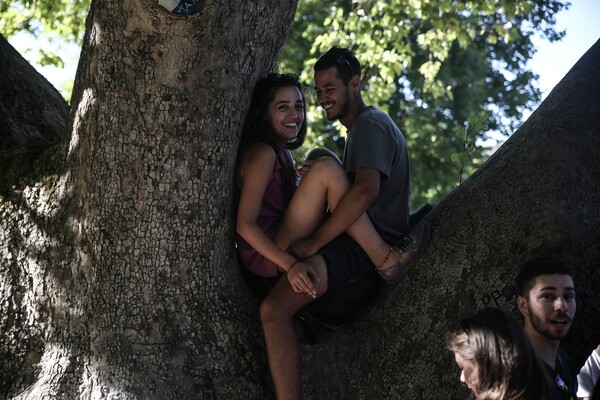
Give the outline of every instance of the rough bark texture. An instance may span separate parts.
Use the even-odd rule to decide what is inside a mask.
[[[60,220],[56,218],[61,204],[55,199],[61,196],[59,188],[60,175],[64,172],[64,154],[59,143],[64,138],[68,111],[67,103],[51,84],[20,56],[17,51],[0,36],[0,146],[0,397],[4,398],[11,394],[15,394],[28,383],[34,381],[44,347],[45,333],[49,326],[47,319],[58,297],[68,298],[69,294],[51,279],[46,280],[45,271],[52,269],[53,257],[62,254],[56,235],[61,231]]]
[[[0,200],[0,233],[2,318],[0,328],[0,397],[43,398],[193,398],[197,399],[269,398],[270,386],[255,302],[244,285],[234,260],[229,211],[233,165],[241,126],[254,82],[272,68],[294,13],[296,1],[264,2],[244,1],[206,2],[201,13],[188,17],[171,16],[154,1],[93,1],[87,24],[87,32],[73,95],[68,141],[43,155],[61,167],[45,168],[41,177],[34,173],[7,188]]]
[[[191,17],[173,17],[159,8],[154,0],[93,2],[72,102],[68,142],[52,147],[36,160],[36,167],[0,190],[0,397],[18,398],[209,399],[264,399],[272,396],[256,304],[241,278],[234,257],[229,212],[233,163],[241,125],[254,81],[272,67],[292,16],[295,2],[207,2],[202,13]],[[580,361],[597,343],[599,238],[600,172],[600,45],[596,44],[514,136],[473,176],[432,211],[433,241],[427,253],[400,286],[386,289],[375,306],[349,328],[324,336],[316,346],[304,345],[304,399],[430,399],[467,397],[444,345],[444,335],[460,314],[488,304],[513,309],[510,283],[518,263],[533,255],[557,251],[577,268],[579,310],[567,348]]]

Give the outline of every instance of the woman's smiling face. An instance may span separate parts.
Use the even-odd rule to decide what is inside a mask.
[[[297,137],[304,120],[304,101],[299,89],[293,86],[283,87],[278,89],[272,102],[268,104],[267,112],[267,116],[277,137],[281,140],[282,144],[286,144],[287,142]]]

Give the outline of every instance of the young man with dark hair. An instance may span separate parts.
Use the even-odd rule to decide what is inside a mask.
[[[538,357],[543,363],[547,373],[552,383],[551,400],[576,399],[577,382],[572,363],[567,354],[559,347],[561,339],[565,337],[568,332],[576,310],[576,297],[572,270],[557,259],[549,257],[539,257],[528,261],[521,266],[515,281],[515,286],[519,311],[524,317],[524,329],[531,341]]]
[[[361,91],[361,67],[359,61],[350,50],[334,46],[319,58],[314,67],[315,89],[318,101],[330,121],[338,120],[348,129],[342,164],[352,184],[333,213],[310,238],[293,244],[291,250],[304,257],[314,254],[333,240],[366,211],[378,233],[391,246],[387,259],[396,260],[391,267],[373,266],[388,284],[397,284],[415,261],[415,255],[429,242],[430,228],[426,221],[421,221],[410,231],[409,223],[411,178],[408,152],[405,140],[398,127],[388,115],[363,101]],[[323,255],[329,259],[337,259],[340,255]]]
[[[323,108],[329,121],[338,120],[349,130],[343,160],[343,166],[350,185],[328,217],[311,237],[292,243],[288,251],[302,261],[294,266],[294,274],[306,281],[311,290],[305,293],[295,291],[284,279],[280,280],[261,305],[261,317],[271,371],[278,399],[299,399],[301,382],[299,345],[293,327],[293,317],[303,306],[327,307],[330,294],[352,281],[363,294],[371,291],[377,281],[377,273],[390,284],[397,284],[412,266],[418,254],[429,243],[430,227],[426,221],[420,221],[411,231],[409,224],[410,171],[407,147],[401,132],[388,115],[364,103],[361,94],[361,65],[351,51],[334,47],[319,58],[314,68],[315,87],[319,103]],[[390,245],[387,254],[378,264],[371,261],[367,255],[369,249],[360,247],[357,242],[369,245],[377,241],[365,234],[366,230],[355,229],[351,236],[347,233],[366,211],[380,238]],[[332,162],[330,157],[313,160],[306,160],[298,173],[304,179],[318,179],[321,166]],[[351,293],[352,297],[341,302],[345,308],[352,307],[363,301],[357,293]]]

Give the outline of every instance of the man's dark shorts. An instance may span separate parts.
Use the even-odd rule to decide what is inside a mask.
[[[321,318],[333,320],[351,319],[361,309],[373,300],[382,281],[366,253],[351,237],[344,233],[322,248],[318,253],[323,257],[327,267],[328,279],[327,293],[302,309],[312,314]]]
[[[358,244],[346,234],[342,234],[324,247],[318,252],[324,259],[327,266],[328,276],[328,285],[327,292],[322,296],[302,309],[300,313],[307,312],[316,317],[334,323],[346,323],[352,320],[367,305],[373,301],[383,281],[376,272],[373,265],[366,254]],[[269,293],[281,277],[264,278],[254,274],[245,268],[241,267],[243,273],[249,286],[262,299]]]

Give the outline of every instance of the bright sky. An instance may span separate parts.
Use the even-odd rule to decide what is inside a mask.
[[[556,17],[556,30],[566,30],[566,35],[561,41],[552,43],[538,39],[533,41],[539,50],[529,63],[534,72],[539,75],[539,86],[545,97],[551,90],[568,72],[579,59],[594,43],[600,39],[600,0],[570,0],[572,4],[568,10],[559,12]]]
[[[570,0],[572,4],[568,10],[564,10],[557,14],[557,30],[566,30],[566,35],[561,41],[553,43],[537,38],[533,43],[538,47],[538,51],[528,65],[540,76],[539,86],[543,93],[544,98],[551,90],[566,74],[577,61],[600,37],[600,0]],[[64,85],[67,77],[71,77],[75,75],[79,53],[77,49],[65,47],[57,51],[65,60],[65,68],[47,67],[36,67],[52,84],[60,90]],[[17,49],[22,52],[29,47],[37,48],[41,45],[47,48],[53,48],[51,44],[37,42],[33,43],[24,36],[18,36],[10,40]]]

